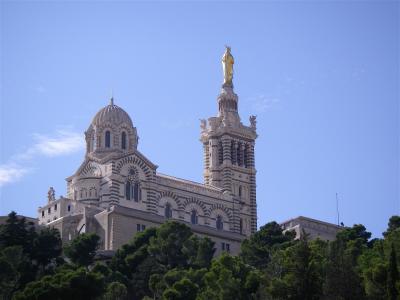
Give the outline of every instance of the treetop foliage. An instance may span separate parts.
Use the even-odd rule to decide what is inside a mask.
[[[62,249],[59,231],[53,228],[44,228],[38,231],[24,219],[11,212],[5,224],[0,226],[0,295],[2,299],[48,299],[151,300],[210,300],[294,299],[298,300],[337,299],[346,300],[399,299],[400,283],[399,267],[400,263],[400,216],[392,216],[382,239],[370,240],[371,235],[363,225],[355,225],[339,232],[335,241],[309,240],[305,233],[300,240],[295,240],[294,232],[284,232],[277,222],[269,223],[243,242],[239,256],[232,256],[225,252],[216,258],[214,244],[210,239],[197,236],[185,224],[169,221],[156,228],[149,228],[135,235],[131,241],[120,248],[109,263],[95,262],[95,255],[99,245],[99,237],[93,234],[81,234]]]
[[[96,254],[96,250],[99,248],[99,243],[100,237],[93,233],[88,234],[82,234],[78,236],[68,245],[64,248],[64,252],[67,257],[74,263],[80,266],[88,266],[93,263],[94,258]]]

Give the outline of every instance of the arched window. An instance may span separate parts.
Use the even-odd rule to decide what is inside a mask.
[[[240,218],[240,234],[244,233],[243,232],[243,220],[244,219]]]
[[[222,165],[223,163],[223,147],[222,142],[219,142],[218,145],[218,161],[219,165]]]
[[[238,193],[239,198],[243,197],[242,196],[242,186],[239,186]]]
[[[141,196],[140,185],[138,182],[133,183],[129,181],[127,181],[125,187],[125,192],[126,200],[135,200],[133,201],[138,202],[141,200]]]
[[[248,166],[248,148],[247,144],[245,144],[244,151],[244,158],[243,156],[244,167],[247,168]]]
[[[237,156],[236,145],[234,141],[231,141],[231,160],[232,164],[236,164],[237,162]]]
[[[196,210],[192,210],[191,213],[191,223],[194,224],[198,224],[198,217],[197,212]]]
[[[139,184],[137,181],[135,184],[134,182],[133,197],[135,202],[139,202],[140,198],[140,189]]]
[[[240,166],[242,165],[242,161],[241,148],[242,147],[240,141],[237,145],[236,152],[237,161],[237,165]]]
[[[126,200],[131,200],[132,195],[133,197],[132,189],[132,185],[130,181],[127,181],[127,182],[125,186],[125,192]]]
[[[122,132],[121,137],[121,147],[122,149],[126,149],[126,133],[124,132]]]
[[[92,136],[91,147],[91,151],[95,151],[96,147],[95,142],[96,144],[95,136],[94,132]]]
[[[218,215],[216,221],[216,228],[219,230],[223,230],[223,221],[222,217]]]
[[[172,211],[171,206],[168,202],[165,206],[165,216],[167,219],[172,218]]]
[[[105,146],[106,148],[110,148],[111,144],[111,135],[110,131],[106,131],[105,134]]]

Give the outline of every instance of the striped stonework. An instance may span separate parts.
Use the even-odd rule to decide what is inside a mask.
[[[221,245],[230,245],[231,254],[239,254],[241,241],[256,231],[257,226],[256,175],[254,156],[255,139],[257,138],[255,116],[250,117],[250,126],[243,124],[238,113],[239,98],[234,92],[232,84],[224,84],[218,97],[218,115],[201,121],[201,141],[203,149],[203,168],[204,184],[163,174],[157,172],[158,167],[138,151],[138,135],[130,116],[111,99],[110,104],[101,109],[95,116],[85,133],[86,151],[84,161],[75,173],[67,179],[67,198],[54,199],[49,197],[47,205],[38,209],[39,224],[60,228],[62,240],[67,242],[81,232],[93,232],[101,236],[101,248],[105,250],[115,250],[128,241],[137,233],[137,228],[145,228],[157,226],[170,219],[185,223],[198,235],[208,237],[216,243],[216,254],[222,253]]]
[[[211,153],[205,153],[204,168],[204,183],[207,185],[213,185],[222,188],[223,192],[231,196],[232,218],[232,231],[248,235],[256,231],[257,225],[256,184],[256,174],[254,160],[254,146],[257,136],[255,126],[255,117],[252,117],[250,126],[243,125],[238,114],[238,97],[234,92],[232,86],[223,86],[220,96],[218,98],[219,105],[218,116],[209,118],[207,123],[202,123],[201,141],[206,145],[212,148]]]

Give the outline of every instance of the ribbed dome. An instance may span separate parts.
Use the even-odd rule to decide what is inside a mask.
[[[131,119],[127,113],[121,108],[113,103],[113,99],[112,98],[110,104],[100,110],[95,116],[92,121],[92,126],[100,126],[106,123],[111,123],[114,125],[118,125],[122,123],[125,123],[132,127],[133,127],[133,124]]]

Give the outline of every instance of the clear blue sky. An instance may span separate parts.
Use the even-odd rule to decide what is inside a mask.
[[[13,2],[1,1],[1,157],[0,164],[1,196],[0,215],[15,209],[20,214],[35,216],[37,207],[45,203],[48,186],[54,186],[57,195],[66,195],[65,178],[75,172],[83,160],[83,134],[97,111],[108,103],[112,89],[116,103],[130,114],[140,136],[139,150],[157,165],[160,172],[202,182],[202,146],[199,140],[199,119],[217,115],[216,99],[222,82],[221,58],[225,44],[231,45],[235,61],[234,89],[239,96],[239,108],[243,123],[247,124],[249,114],[257,114],[259,137],[256,144],[257,192],[259,226],[271,220],[281,221],[301,215],[332,222],[336,221],[335,192],[340,196],[340,219],[347,225],[362,223],[377,237],[385,230],[389,216],[400,213],[399,168],[399,1],[257,2],[182,3],[86,2]]]

